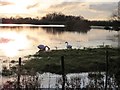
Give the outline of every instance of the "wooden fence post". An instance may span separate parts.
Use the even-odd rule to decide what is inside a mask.
[[[17,90],[20,90],[20,82],[21,70],[21,56],[19,59],[18,72],[17,85]]]

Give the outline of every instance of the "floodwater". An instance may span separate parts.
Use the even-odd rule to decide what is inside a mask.
[[[79,31],[80,32],[74,31],[64,30],[64,28],[61,24],[61,26],[54,26],[54,25],[50,27],[51,26],[44,26],[44,28],[40,28],[42,27],[38,25],[37,26],[33,25],[16,25],[18,24],[11,25],[7,24],[9,25],[0,25],[0,58],[6,58],[21,57],[32,54],[36,53],[39,49],[36,47],[41,44],[49,46],[51,50],[56,48],[57,46],[57,49],[66,49],[66,43],[65,45],[66,40],[73,48],[79,49],[77,48],[90,47],[96,47],[103,44],[104,42],[104,45],[109,45],[113,47],[116,47],[118,43],[117,38],[118,32],[116,31],[112,31],[101,29],[92,29],[84,32],[83,30]],[[46,27],[48,28],[45,28]],[[52,28],[53,27],[55,28]]]
[[[56,49],[57,46],[57,49],[66,49],[66,45],[65,42],[67,41],[73,48],[80,49],[84,47],[89,47],[94,48],[92,47],[97,47],[100,45],[109,45],[112,47],[117,47],[118,45],[118,32],[116,31],[112,31],[101,29],[91,29],[87,31],[81,30],[79,32],[77,31],[65,30],[63,25],[59,26],[55,25],[50,26],[42,25],[44,26],[34,25],[18,25],[16,24],[12,25],[6,24],[8,25],[0,25],[0,74],[2,70],[3,65],[11,67],[9,62],[14,59],[18,60],[19,57],[22,57],[36,53],[39,49],[36,47],[41,44],[49,46],[51,50]],[[2,81],[6,79],[6,76],[5,79],[1,76],[0,79],[0,81]],[[1,85],[3,83],[1,82],[0,82]],[[45,28],[42,28],[43,27]]]

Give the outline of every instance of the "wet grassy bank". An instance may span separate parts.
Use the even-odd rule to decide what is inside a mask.
[[[113,71],[118,67],[120,62],[119,59],[119,53],[117,48],[95,48],[93,49],[89,48],[87,49],[76,49],[66,50],[68,49],[62,50],[53,50],[49,52],[45,52],[41,51],[33,55],[29,55],[28,57],[28,61],[23,65],[23,69],[27,69],[25,70],[30,71],[32,69],[36,72],[47,72],[56,73],[60,74],[61,72],[61,56],[64,56],[65,66],[65,73],[73,73],[86,72],[101,71],[105,71],[106,67],[106,50],[108,50],[109,66],[109,70]]]

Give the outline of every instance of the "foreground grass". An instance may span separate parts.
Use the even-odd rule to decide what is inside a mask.
[[[96,48],[98,49],[94,48],[96,49],[90,49],[82,50],[78,49],[64,50],[53,50],[49,52],[37,52],[36,54],[28,56],[28,60],[23,67],[25,69],[29,71],[32,69],[36,72],[47,72],[56,73],[60,74],[61,72],[61,56],[64,56],[65,66],[65,72],[68,73],[75,73],[84,72],[101,71],[105,71],[106,63],[106,49],[104,48]],[[107,49],[109,52],[109,65],[112,64],[114,63],[112,62],[118,62],[118,55],[119,57],[118,49],[114,48],[111,48]]]

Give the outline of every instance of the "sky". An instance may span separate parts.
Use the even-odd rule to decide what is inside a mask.
[[[44,16],[49,13],[58,12],[60,12],[67,15],[83,16],[85,19],[94,20],[106,20],[110,19],[110,18],[115,11],[116,13],[117,9],[119,0],[0,0],[0,17],[17,17],[15,18],[22,17],[29,17],[34,18],[38,17],[40,18]]]

